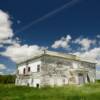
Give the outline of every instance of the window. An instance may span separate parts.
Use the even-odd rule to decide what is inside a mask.
[[[39,84],[37,82],[36,87],[39,88]]]
[[[90,78],[88,74],[87,75],[87,80],[89,84],[90,82]]]
[[[30,67],[28,67],[28,72],[30,72]]]
[[[40,72],[40,65],[37,65],[37,72]]]
[[[23,74],[25,74],[25,67],[23,70]]]

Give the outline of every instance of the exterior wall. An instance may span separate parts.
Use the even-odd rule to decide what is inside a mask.
[[[22,65],[18,66],[18,70],[17,68],[18,73],[23,75],[23,69],[26,68],[26,65]]]
[[[30,71],[33,72],[37,72],[37,65],[41,65],[41,63],[40,59],[38,60],[36,60],[29,63],[28,66],[30,67]],[[24,74],[23,71],[23,69],[27,67],[26,63],[23,64],[18,66],[19,75],[20,74]]]
[[[96,71],[95,64],[90,63],[86,62],[78,62],[78,69],[79,69],[83,70],[84,82],[87,83],[91,82],[95,82],[96,77],[95,74],[96,76]],[[82,74],[82,71],[81,72]],[[79,71],[79,73],[80,73],[80,72]]]
[[[68,80],[69,74],[68,69],[72,68],[73,67],[72,62],[73,61],[66,60],[61,58],[49,56],[45,56],[43,60],[45,59],[44,65],[42,67],[42,72],[44,75],[43,79],[41,80],[43,80],[42,85],[49,85],[54,86],[55,85],[59,86],[68,84],[68,82],[69,78]]]
[[[40,65],[40,67],[42,62],[40,60],[39,58],[39,60],[32,62],[31,62],[27,65],[31,68],[31,72],[37,72],[37,66]]]
[[[40,85],[41,84],[41,80],[40,79],[36,79],[32,78],[31,81],[30,86],[33,87],[37,87],[38,83]]]
[[[37,84],[40,84],[40,76],[38,76],[39,73],[37,71],[37,66],[40,65],[41,67],[41,59],[37,59],[37,60],[30,61],[28,65],[25,64],[27,63],[22,64],[18,66],[18,71],[16,80],[15,84],[18,85],[26,85],[36,87]],[[27,71],[27,67],[30,67],[30,72],[28,72],[26,71],[25,76],[23,72],[23,71],[25,67]],[[35,73],[35,74],[34,75],[34,73]]]

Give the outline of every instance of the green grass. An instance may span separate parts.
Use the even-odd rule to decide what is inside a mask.
[[[100,100],[100,83],[95,83],[97,84],[92,84],[81,86],[72,86],[56,87],[53,88],[49,87],[39,88],[41,89],[27,87],[15,86],[10,84],[6,85],[2,85],[1,83],[0,88],[0,100]]]

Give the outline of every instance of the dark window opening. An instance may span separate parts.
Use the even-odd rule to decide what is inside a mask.
[[[37,82],[36,87],[39,88],[39,84]]]
[[[83,74],[81,73],[77,74],[80,76],[83,76]]]
[[[25,74],[25,69],[24,67],[23,74]]]
[[[40,65],[37,65],[37,72],[40,72]]]
[[[87,76],[87,80],[90,84],[90,79],[88,73]]]
[[[29,86],[29,83],[27,83],[27,86]]]
[[[79,84],[81,84],[85,83],[84,74],[83,73],[79,73],[78,75],[79,79]]]
[[[28,72],[30,72],[30,67],[28,67]]]

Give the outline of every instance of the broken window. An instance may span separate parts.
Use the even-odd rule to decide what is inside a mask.
[[[39,88],[39,84],[37,82],[36,87]]]
[[[28,72],[30,72],[30,67],[28,67]]]
[[[23,70],[23,74],[25,74],[25,67]]]
[[[40,65],[37,65],[37,72],[40,72]]]
[[[78,73],[79,83],[80,84],[81,84],[85,83],[84,76],[84,74],[82,73]]]
[[[89,84],[90,82],[90,78],[88,74],[87,75],[87,80]]]

